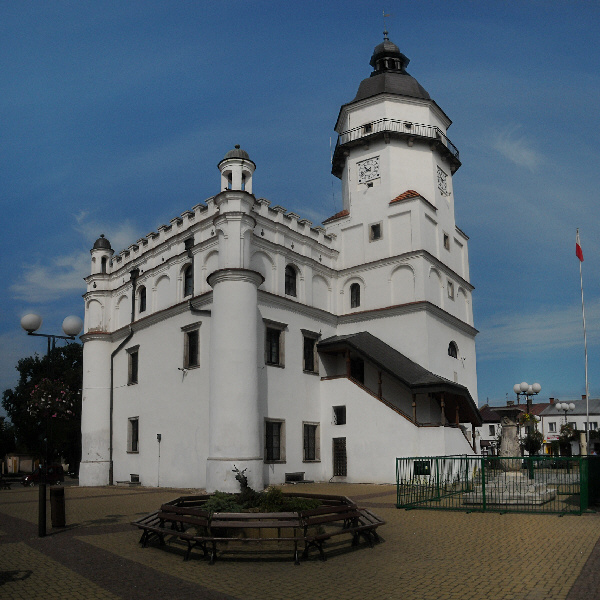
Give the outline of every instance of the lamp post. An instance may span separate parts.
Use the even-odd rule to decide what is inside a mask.
[[[517,396],[517,402],[520,403],[520,399],[521,395],[526,396],[527,409],[527,413],[531,415],[532,400],[532,396],[539,394],[542,388],[539,383],[529,384],[525,382],[514,384],[513,389]]]
[[[564,411],[565,421],[565,425],[569,424],[568,423],[567,415],[569,411],[573,411],[575,408],[575,403],[559,402],[555,404],[555,406],[559,411]]]
[[[556,408],[560,411],[564,411],[565,419],[565,425],[569,424],[568,423],[567,415],[569,411],[573,411],[575,408],[575,404],[571,402],[572,403],[563,402],[559,402],[555,404]],[[570,464],[567,459],[567,473],[569,472]],[[568,456],[570,456],[571,454],[570,450]]]
[[[42,317],[33,313],[24,316],[21,320],[21,326],[29,335],[47,338],[47,353],[49,364],[51,351],[56,347],[56,339],[74,340],[76,336],[80,333],[83,327],[83,322],[78,316],[69,316],[64,319],[62,326],[63,331],[66,335],[59,335],[35,333],[43,323]],[[43,538],[46,534],[46,486],[48,463],[48,417],[46,417],[46,436],[45,459],[44,470],[41,474],[41,478],[39,486],[38,521],[38,536]]]

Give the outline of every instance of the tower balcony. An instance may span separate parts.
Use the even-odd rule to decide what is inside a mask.
[[[401,120],[383,118],[343,132],[338,137],[332,161],[332,174],[341,178],[345,161],[346,151],[353,146],[366,145],[380,138],[384,138],[387,142],[392,137],[406,139],[410,146],[417,140],[428,143],[432,149],[438,150],[449,163],[453,174],[461,165],[458,149],[442,131],[439,127]]]

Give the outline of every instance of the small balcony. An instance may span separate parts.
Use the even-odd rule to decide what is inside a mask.
[[[437,149],[449,162],[453,174],[460,166],[459,151],[439,127],[406,121],[384,118],[360,126],[341,133],[338,137],[332,163],[332,173],[338,177],[342,174],[344,163],[344,149],[359,145],[363,145],[382,137],[388,139],[393,136],[406,139],[411,144],[416,140],[424,141],[430,144],[433,149]]]

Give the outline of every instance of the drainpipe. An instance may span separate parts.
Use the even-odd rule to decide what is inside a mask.
[[[130,341],[133,336],[134,332],[130,323],[129,332],[127,336],[111,354],[110,371],[110,397],[109,420],[109,485],[114,485],[113,452],[113,419],[114,397],[114,358],[121,349]],[[132,324],[135,318],[135,301],[136,281],[139,274],[139,269],[135,268],[130,273],[132,284],[132,297],[131,322]]]

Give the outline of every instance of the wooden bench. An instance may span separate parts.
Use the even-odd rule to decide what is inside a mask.
[[[160,510],[131,523],[143,531],[140,541],[143,547],[146,547],[150,539],[154,536],[158,538],[161,545],[165,545],[164,539],[167,534],[186,541],[188,547],[183,560],[188,560],[194,546],[199,546],[203,549],[204,555],[208,555],[206,544],[211,539],[208,535],[209,513],[198,508],[190,507],[179,507],[170,503],[161,506]]]
[[[157,537],[161,545],[165,545],[165,536],[169,535],[185,541],[188,547],[183,560],[188,560],[194,546],[201,546],[205,557],[209,556],[211,565],[215,563],[218,544],[236,542],[291,542],[294,548],[294,564],[299,565],[298,542],[304,542],[303,558],[307,558],[311,547],[318,548],[321,560],[326,559],[323,549],[324,542],[337,535],[348,534],[352,536],[352,544],[357,545],[361,536],[365,537],[372,547],[374,541],[380,541],[375,529],[385,522],[368,510],[359,508],[348,497],[308,494],[285,494],[291,496],[320,499],[321,506],[316,509],[294,512],[264,513],[212,513],[201,508],[210,495],[181,497],[162,505],[160,509],[131,523],[144,531],[139,541],[145,548],[151,538]],[[290,534],[282,536],[282,530]]]
[[[212,541],[212,550],[210,564],[214,564],[216,556],[216,545],[218,541],[226,543],[233,542],[278,542],[283,541],[294,542],[294,564],[299,565],[298,548],[298,542],[304,542],[303,529],[303,524],[296,512],[280,512],[278,513],[213,513],[210,524],[210,533]],[[240,530],[256,530],[257,537],[239,537],[226,534],[234,533]],[[291,536],[281,536],[282,530],[291,530]],[[276,535],[270,532],[277,529]],[[261,530],[267,530],[262,536]]]

